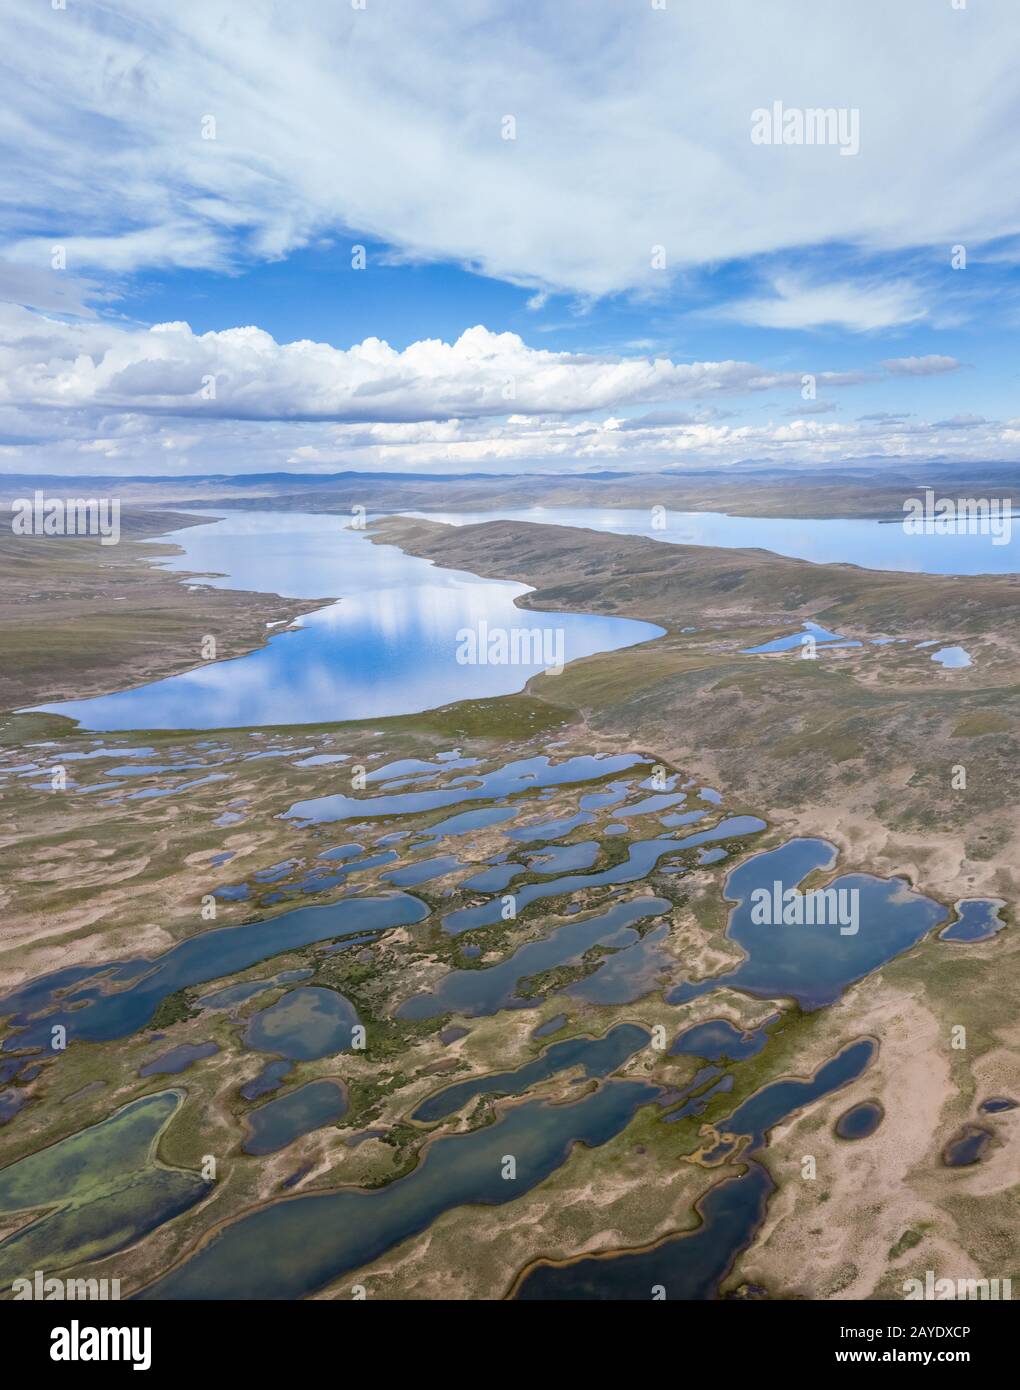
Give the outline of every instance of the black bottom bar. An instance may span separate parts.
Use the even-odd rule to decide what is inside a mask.
[[[724,1377],[743,1370],[760,1372],[765,1365],[783,1373],[820,1370],[852,1377],[877,1365],[992,1369],[1015,1349],[1016,1317],[1010,1302],[968,1301],[829,1303],[765,1301],[650,1304],[642,1312],[632,1303],[483,1303],[447,1305],[466,1341],[462,1355],[481,1334],[497,1338],[527,1327],[529,1360],[538,1348],[532,1336],[546,1334],[541,1345],[559,1353],[576,1370],[620,1331],[651,1336],[659,1357],[676,1355],[679,1372],[685,1350],[697,1350],[705,1369],[714,1365]],[[107,1377],[136,1370],[154,1380],[200,1374],[204,1385],[217,1373],[233,1378],[248,1372],[272,1374],[277,1363],[291,1376],[298,1368],[303,1381],[319,1372],[338,1374],[372,1358],[381,1376],[397,1347],[434,1347],[444,1306],[435,1303],[373,1301],[280,1303],[4,1303],[4,1343],[17,1351],[20,1372],[46,1371],[58,1381],[94,1372]],[[517,1342],[504,1346],[509,1370]],[[342,1340],[367,1334],[371,1340],[361,1343]]]

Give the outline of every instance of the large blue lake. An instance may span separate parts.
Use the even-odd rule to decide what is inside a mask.
[[[273,593],[299,599],[337,599],[270,638],[266,647],[230,661],[211,661],[181,675],[103,697],[39,706],[97,731],[172,728],[258,727],[276,724],[329,722],[412,713],[467,699],[505,695],[521,690],[531,676],[551,666],[653,639],[663,630],[652,624],[614,617],[556,612],[532,613],[515,605],[529,587],[436,566],[393,546],[375,545],[344,516],[260,511],[239,512],[167,534],[183,553],[159,562],[171,572],[199,574],[213,586]],[[898,521],[741,517],[720,513],[601,508],[537,508],[517,510],[412,513],[449,524],[515,520],[579,527],[679,544],[762,549],[819,563],[845,562],[873,569],[945,574],[1020,573],[1020,532],[999,545],[991,535],[908,534]],[[509,656],[491,648],[501,634],[515,634]],[[474,633],[475,653],[464,652],[464,633]]]
[[[240,658],[210,662],[184,674],[106,696],[37,707],[73,718],[88,730],[199,729],[328,722],[413,713],[461,700],[505,695],[522,690],[529,678],[552,665],[639,643],[663,635],[659,626],[621,618],[554,612],[531,613],[514,605],[529,587],[442,568],[390,546],[376,545],[340,516],[282,512],[240,512],[160,537],[182,546],[183,553],[161,562],[169,571],[210,575],[201,581],[216,587],[274,593],[298,599],[335,598],[339,601],[303,617],[297,629],[272,635],[267,646]],[[534,638],[519,638],[500,661],[498,633],[533,633]],[[474,654],[462,641],[465,630],[477,634]],[[463,661],[484,651],[498,659]]]
[[[820,563],[848,563],[870,569],[943,574],[1020,573],[1020,522],[1005,544],[994,543],[992,535],[944,534],[908,534],[899,519],[886,522],[865,519],[744,517],[715,512],[665,511],[656,527],[651,509],[550,507],[472,512],[415,512],[410,514],[457,526],[500,519],[579,527],[617,534],[642,536],[669,543],[727,548],[761,548],[789,557]]]

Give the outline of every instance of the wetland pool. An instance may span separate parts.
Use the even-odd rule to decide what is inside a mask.
[[[763,1221],[774,1184],[765,1167],[751,1159],[743,1175],[726,1179],[712,1187],[697,1204],[702,1223],[692,1231],[668,1238],[645,1250],[604,1253],[560,1264],[538,1263],[525,1273],[515,1291],[516,1299],[555,1300],[651,1300],[659,1289],[666,1301],[713,1299],[738,1255],[750,1245]],[[768,1131],[798,1111],[851,1083],[868,1067],[877,1050],[871,1039],[860,1039],[826,1062],[810,1080],[786,1079],[768,1084],[715,1126],[718,1131],[748,1137],[750,1153],[764,1145]]]
[[[305,1296],[374,1259],[403,1240],[426,1229],[441,1213],[465,1205],[501,1205],[529,1191],[563,1164],[575,1142],[597,1148],[622,1131],[639,1108],[657,1098],[660,1088],[643,1082],[609,1080],[589,1095],[565,1105],[528,1100],[505,1111],[494,1124],[460,1135],[439,1138],[428,1147],[414,1171],[375,1191],[352,1190],[300,1195],[264,1206],[224,1227],[177,1268],[141,1292],[139,1298],[224,1299],[287,1299]],[[512,1182],[504,1179],[505,1155],[514,1156],[516,1177]]]

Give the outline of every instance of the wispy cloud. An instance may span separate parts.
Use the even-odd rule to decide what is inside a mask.
[[[0,197],[23,210],[7,231],[11,254],[39,266],[55,234],[67,237],[71,270],[123,272],[148,266],[213,266],[281,256],[320,235],[360,229],[410,258],[456,261],[542,292],[557,288],[584,295],[661,288],[677,270],[839,242],[881,250],[1006,240],[1020,232],[1020,185],[1009,174],[1015,137],[1012,103],[989,95],[1012,90],[1020,39],[1009,5],[985,4],[1007,22],[949,10],[934,20],[927,0],[825,7],[824,21],[805,25],[802,0],[756,5],[599,6],[564,0],[536,23],[528,7],[497,0],[460,0],[454,7],[395,0],[383,4],[283,6],[271,0],[175,0],[171,6],[126,0],[56,9],[1,0],[5,31]],[[856,295],[840,284],[776,293],[744,305],[745,322],[791,325],[838,323],[855,331],[912,321],[920,310],[907,285]],[[776,99],[808,105],[820,93],[827,105],[860,109],[864,152],[852,159],[820,147],[763,147],[750,140],[751,111]],[[930,73],[953,72],[953,120],[937,120]],[[882,22],[882,44],[876,45],[861,6]]]
[[[876,280],[865,282],[847,279],[823,284],[809,283],[797,277],[778,276],[772,281],[770,294],[739,299],[709,311],[716,317],[743,324],[770,328],[799,330],[823,327],[836,327],[855,333],[864,333],[918,322],[927,315],[920,289],[908,280]]]
[[[882,362],[882,366],[894,376],[909,377],[922,377],[946,374],[960,370],[962,365],[958,360],[950,356],[935,354],[889,359]]]

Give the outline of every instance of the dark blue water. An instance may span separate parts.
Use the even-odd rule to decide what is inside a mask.
[[[571,920],[545,938],[527,943],[505,960],[488,967],[453,971],[441,978],[432,991],[417,995],[399,1007],[397,1017],[423,1019],[449,1012],[470,1016],[490,1015],[502,1009],[537,1007],[542,997],[525,998],[515,995],[520,982],[554,968],[577,960],[594,944],[630,945],[639,939],[633,924],[670,911],[673,905],[666,899],[646,896],[618,903],[599,915]]]
[[[293,1063],[283,1060],[275,1060],[270,1062],[250,1081],[240,1087],[240,1095],[247,1100],[254,1100],[277,1089],[285,1078],[293,1069]]]
[[[430,826],[427,832],[423,832],[423,836],[419,843],[433,845],[443,839],[484,829],[514,818],[520,809],[516,806],[498,807],[484,807],[456,814]]]
[[[553,897],[576,893],[582,889],[628,883],[645,878],[663,856],[693,848],[703,843],[757,833],[767,828],[765,822],[753,816],[735,816],[723,820],[716,827],[682,838],[665,837],[633,843],[629,848],[627,859],[613,867],[596,873],[570,875],[545,883],[524,884],[514,895],[518,915],[531,903]],[[443,928],[454,935],[480,927],[490,925],[501,920],[502,904],[498,898],[476,907],[458,909],[443,918]]]
[[[237,513],[165,536],[182,547],[185,553],[161,563],[167,570],[223,575],[203,581],[217,587],[270,592],[303,599],[334,598],[341,600],[303,617],[296,630],[273,634],[266,647],[232,660],[208,663],[190,672],[111,695],[37,707],[78,720],[87,729],[255,727],[296,722],[315,723],[399,715],[518,691],[550,662],[522,664],[464,664],[458,660],[464,630],[518,630],[547,635],[552,653],[559,631],[566,662],[657,638],[665,630],[654,625],[622,618],[554,612],[530,612],[514,605],[529,587],[441,568],[390,546],[375,545],[338,516],[280,512]]]
[[[355,857],[364,852],[365,846],[355,843],[348,843],[337,846],[325,851],[317,857],[327,860],[346,860]]]
[[[596,818],[592,812],[580,811],[569,816],[538,822],[532,821],[508,831],[508,838],[522,842],[528,842],[561,838],[580,826],[593,824]]]
[[[383,874],[381,878],[399,887],[413,887],[436,879],[465,866],[457,856],[447,855],[414,862]]]
[[[19,1112],[27,1102],[29,1098],[28,1092],[14,1088],[8,1088],[0,1092],[0,1124],[9,1123]]]
[[[279,973],[275,976],[253,981],[242,982],[213,991],[199,998],[197,1002],[203,1008],[215,1010],[233,1008],[263,991],[289,983],[295,983],[312,975],[314,971],[308,967]]]
[[[549,875],[590,868],[598,857],[600,847],[597,841],[585,841],[562,846],[546,845],[537,850],[527,851],[529,872],[545,875]]]
[[[956,903],[957,919],[939,934],[942,940],[957,942],[974,942],[984,940],[998,933],[1005,925],[999,914],[999,909],[1005,904],[999,899],[966,899]]]
[[[417,922],[429,915],[426,906],[408,894],[396,893],[386,897],[347,899],[333,904],[297,909],[274,918],[206,932],[184,941],[153,961],[141,960],[100,967],[72,968],[38,978],[0,1000],[0,1017],[11,1015],[19,1031],[6,1038],[3,1046],[8,1050],[30,1046],[49,1047],[53,1025],[65,1026],[68,1040],[106,1041],[127,1036],[148,1024],[160,1002],[175,991],[242,971],[271,956],[331,938]],[[58,992],[77,984],[70,1001],[80,1007],[70,1008]],[[124,986],[111,993],[105,992],[104,985]]]
[[[253,1155],[265,1155],[284,1149],[297,1138],[316,1129],[335,1123],[347,1112],[347,1098],[343,1087],[328,1079],[313,1081],[273,1099],[249,1113],[246,1117],[250,1130],[242,1145],[243,1151]]]
[[[566,997],[600,1006],[616,1006],[633,1002],[647,994],[662,989],[663,981],[675,976],[677,961],[666,945],[672,932],[671,923],[665,922],[647,932],[641,939],[630,944],[613,941],[614,952],[602,961],[597,970],[569,986],[565,992]]]
[[[532,1031],[531,1037],[537,1040],[554,1034],[562,1029],[568,1021],[566,1014],[560,1013],[547,1020]]]
[[[749,1246],[763,1220],[774,1184],[762,1165],[751,1162],[745,1175],[727,1180],[712,1187],[695,1208],[702,1224],[689,1235],[671,1238],[644,1252],[595,1256],[560,1265],[540,1264],[528,1271],[514,1295],[518,1300],[705,1300],[712,1299],[738,1254]]]
[[[438,1036],[440,1041],[444,1046],[448,1046],[464,1037],[469,1035],[470,1029],[457,1025],[453,1025],[441,1030]]]
[[[765,1028],[743,1033],[725,1019],[714,1019],[688,1027],[675,1039],[669,1050],[670,1055],[690,1055],[714,1061],[725,1060],[741,1060],[757,1054],[768,1040]]]
[[[851,1108],[838,1117],[835,1126],[835,1132],[840,1138],[853,1141],[868,1137],[876,1131],[884,1118],[884,1109],[879,1103],[872,1101],[865,1101]]]
[[[337,1053],[350,1046],[352,1028],[358,1021],[356,1012],[348,1000],[334,990],[320,987],[305,987],[288,992],[267,1008],[250,1017],[244,1039],[245,1046],[253,1050],[276,1054],[291,1060],[312,1060]]]
[[[702,1114],[716,1095],[733,1091],[734,1077],[732,1073],[721,1074],[721,1067],[712,1065],[700,1068],[687,1087],[685,1087],[678,1098],[680,1102],[663,1117],[663,1123],[676,1123],[690,1116]],[[713,1078],[718,1078],[714,1084],[706,1086]]]
[[[639,1107],[655,1100],[659,1088],[639,1082],[609,1080],[575,1103],[553,1105],[535,1100],[511,1107],[492,1125],[465,1134],[441,1138],[427,1148],[420,1163],[410,1174],[375,1191],[344,1191],[296,1196],[257,1210],[221,1230],[182,1265],[138,1295],[144,1299],[291,1299],[301,1297],[380,1256],[394,1245],[427,1228],[443,1212],[462,1205],[501,1205],[523,1195],[562,1165],[576,1141],[596,1148],[623,1130]],[[516,1176],[504,1178],[506,1155],[515,1158]]]
[[[735,1135],[750,1136],[752,1148],[760,1146],[771,1129],[798,1110],[844,1086],[861,1075],[877,1053],[877,1046],[870,1038],[862,1038],[849,1045],[827,1062],[808,1080],[789,1078],[770,1083],[745,1101],[726,1119],[719,1122],[715,1128]]]
[[[433,1123],[455,1113],[479,1095],[498,1097],[524,1094],[533,1086],[563,1071],[580,1068],[586,1078],[607,1076],[649,1042],[649,1035],[645,1029],[633,1024],[622,1024],[612,1029],[602,1039],[575,1037],[550,1046],[536,1058],[515,1070],[469,1078],[445,1089],[423,1101],[412,1114],[412,1119],[422,1123]]]
[[[490,893],[502,890],[518,874],[524,871],[524,865],[511,861],[486,868],[462,881],[460,886],[465,890]]]
[[[1012,1099],[1004,1097],[993,1097],[982,1102],[979,1108],[984,1113],[997,1113],[1009,1111],[1017,1108],[1019,1103]]]
[[[669,1002],[681,1003],[724,985],[766,998],[792,998],[809,1011],[834,1002],[847,986],[914,945],[945,918],[945,908],[909,889],[903,880],[883,880],[861,873],[839,877],[831,886],[857,895],[859,923],[856,934],[844,934],[839,925],[762,924],[754,922],[752,894],[757,888],[772,893],[777,882],[784,893],[800,884],[812,871],[830,869],[837,857],[833,847],[822,840],[803,838],[748,859],[734,869],[727,878],[724,894],[735,903],[726,934],[746,951],[748,957],[729,973],[692,984],[684,984],[667,995]]]
[[[197,1044],[181,1044],[164,1053],[139,1068],[139,1076],[174,1074],[183,1072],[196,1062],[216,1053],[220,1050],[216,1042],[208,1041]]]
[[[992,1139],[990,1132],[978,1126],[967,1125],[947,1143],[943,1151],[943,1163],[948,1167],[957,1167],[970,1166],[981,1161]]]
[[[764,1218],[774,1184],[763,1166],[751,1161],[744,1175],[716,1184],[696,1206],[702,1224],[692,1233],[671,1237],[644,1251],[598,1255],[559,1265],[540,1264],[529,1269],[514,1295],[519,1299],[576,1300],[636,1300],[660,1297],[669,1300],[712,1300],[738,1254],[749,1246]],[[794,1112],[854,1080],[868,1065],[877,1049],[869,1039],[862,1039],[844,1049],[807,1081],[792,1079],[774,1082],[739,1106],[729,1119],[718,1122],[718,1130],[751,1137],[750,1149],[760,1147],[768,1131]]]

